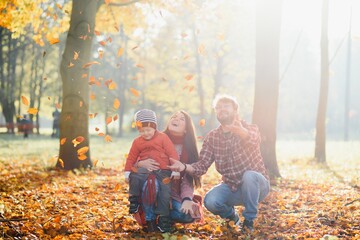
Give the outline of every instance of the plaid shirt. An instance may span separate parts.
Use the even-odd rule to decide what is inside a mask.
[[[241,185],[242,177],[245,171],[250,170],[258,172],[268,179],[269,179],[268,175],[263,162],[260,150],[260,134],[256,125],[247,124],[245,121],[241,121],[243,127],[247,129],[249,133],[249,137],[245,140],[241,139],[241,137],[231,133],[224,134],[221,126],[209,132],[205,138],[200,154],[199,161],[191,165],[194,169],[194,175],[200,176],[206,173],[211,164],[215,161],[215,166],[217,170],[222,176],[223,182],[229,185],[232,191],[236,191],[239,186]]]

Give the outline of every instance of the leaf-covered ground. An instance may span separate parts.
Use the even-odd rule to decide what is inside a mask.
[[[360,171],[358,165],[352,165],[349,169],[350,176],[338,174],[329,168],[325,168],[312,163],[309,159],[292,157],[290,153],[280,154],[279,161],[283,178],[273,182],[272,190],[270,194],[260,206],[259,215],[255,224],[255,232],[251,234],[243,234],[235,229],[227,229],[223,221],[205,210],[205,224],[196,223],[184,225],[178,224],[174,226],[174,231],[170,234],[147,234],[142,231],[132,217],[128,216],[127,186],[124,182],[121,167],[109,167],[99,162],[93,171],[83,172],[67,172],[56,170],[50,170],[44,167],[52,164],[51,159],[46,165],[41,157],[44,152],[33,155],[25,155],[19,153],[26,148],[20,148],[5,157],[0,157],[0,238],[7,239],[322,239],[336,239],[336,237],[344,239],[360,239],[360,197],[358,181],[359,176],[352,174]],[[202,195],[220,180],[217,173],[211,168],[203,180],[203,188],[198,191]],[[292,158],[285,161],[286,156]],[[12,150],[17,149],[11,144]],[[242,207],[236,208],[241,211]]]

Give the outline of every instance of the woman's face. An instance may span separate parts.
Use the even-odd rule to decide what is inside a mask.
[[[185,116],[183,113],[179,112],[175,114],[171,117],[171,118],[168,125],[168,129],[172,135],[174,135],[181,136],[185,134],[186,125],[186,121]]]

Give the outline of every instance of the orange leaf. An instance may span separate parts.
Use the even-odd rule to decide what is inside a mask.
[[[94,93],[90,93],[90,98],[91,100],[95,100],[96,99],[96,95]]]
[[[89,74],[82,74],[81,78],[86,78],[88,75]]]
[[[83,147],[77,150],[77,154],[79,155],[83,155],[87,153],[89,149],[90,148],[86,146],[84,147]]]
[[[188,36],[186,33],[181,33],[181,37],[184,38]]]
[[[199,124],[201,127],[205,126],[206,122],[206,120],[205,119],[201,119],[199,122]]]
[[[139,91],[135,90],[137,89],[131,88],[130,89],[131,93],[135,96],[138,97],[139,95]]]
[[[142,128],[142,122],[138,121],[136,121],[136,127],[141,128]]]
[[[144,69],[144,66],[140,64],[136,64],[135,66],[139,68]]]
[[[195,87],[194,86],[190,86],[189,88],[189,92],[192,92],[193,91]]]
[[[68,68],[75,66],[74,65],[71,61],[68,65]]]
[[[80,143],[84,141],[86,139],[84,137],[80,136],[77,137],[73,140],[75,140]]]
[[[29,102],[27,98],[25,96],[21,96],[22,103],[27,106],[29,106]]]
[[[87,156],[82,154],[80,155],[78,155],[78,159],[82,161],[86,160],[87,158]]]
[[[101,132],[97,134],[99,135],[98,136],[102,137],[106,135],[105,134]]]
[[[95,131],[99,131],[99,128],[97,127],[96,126]]]
[[[100,41],[99,44],[103,46],[106,46],[106,42],[104,41]]]
[[[58,160],[62,168],[64,168],[64,164],[63,160],[59,158]]]
[[[98,51],[99,57],[101,60],[103,57],[103,52],[104,54],[103,50],[99,49]]]
[[[84,106],[83,105],[83,101],[80,101],[79,104],[80,107]]]
[[[110,135],[106,135],[104,139],[106,142],[112,142],[112,139]]]
[[[169,184],[171,182],[171,178],[167,177],[165,178],[161,181],[165,184]]]
[[[36,108],[29,108],[27,112],[30,114],[36,115],[38,113],[38,109]]]
[[[117,56],[120,57],[123,53],[124,52],[123,48],[119,48],[118,53],[117,51]]]
[[[113,121],[119,120],[118,119],[118,115],[117,114],[113,117]]]
[[[113,38],[109,37],[105,40],[108,41],[110,43],[112,43],[112,39]]]
[[[117,97],[114,101],[113,105],[115,109],[118,109],[120,106],[120,102],[118,98]]]
[[[67,139],[68,138],[62,138],[60,141],[60,145],[64,145]]]
[[[57,109],[61,109],[61,105],[58,103],[56,103],[55,106]]]
[[[109,5],[108,4],[112,1],[110,0],[105,0],[105,4]]]
[[[52,44],[56,44],[60,42],[59,38],[51,38],[47,40],[50,42],[48,43]]]
[[[89,114],[89,118],[92,119],[96,117],[97,115],[97,113],[93,113],[95,114]]]
[[[93,163],[93,165],[95,168],[98,162],[98,160],[96,158]]]
[[[185,79],[188,81],[193,79],[194,75],[190,74],[189,74],[185,76]]]
[[[92,85],[96,83],[96,80],[94,76],[90,76],[89,81],[89,85]]]
[[[107,117],[106,119],[106,123],[107,125],[111,123],[112,121],[112,117]]]
[[[91,61],[93,62],[89,62],[83,65],[82,68],[86,68],[92,65],[96,64],[100,64],[100,63],[96,61]]]
[[[56,6],[61,10],[62,10],[62,6],[60,4],[56,3]]]
[[[94,30],[94,34],[97,36],[100,36],[102,34],[98,31]]]
[[[111,82],[108,87],[110,90],[113,90],[117,88],[117,86],[115,82]]]
[[[121,186],[119,183],[117,183],[114,189],[114,191],[116,191],[120,190]]]

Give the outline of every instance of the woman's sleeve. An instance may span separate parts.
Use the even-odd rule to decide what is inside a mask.
[[[180,196],[183,201],[184,198],[188,198],[193,199],[194,191],[194,189],[192,181],[190,181],[189,176],[188,177],[186,173],[181,180],[180,187]]]

